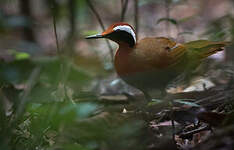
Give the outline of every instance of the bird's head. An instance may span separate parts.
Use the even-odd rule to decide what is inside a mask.
[[[86,37],[86,39],[90,39],[105,38],[109,39],[119,44],[123,43],[127,43],[130,47],[133,47],[136,43],[136,35],[134,30],[132,26],[127,23],[119,22],[121,23],[115,23],[108,27],[109,28],[100,34],[93,35]]]

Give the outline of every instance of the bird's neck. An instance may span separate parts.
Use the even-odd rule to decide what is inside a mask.
[[[119,47],[118,50],[120,51],[124,51],[128,52],[133,50],[135,46],[135,45],[131,47],[128,43],[122,42],[118,42]]]
[[[118,43],[119,45],[119,47],[115,55],[115,68],[117,72],[118,75],[123,76],[121,75],[126,75],[133,72],[136,72],[135,64],[131,62],[132,58],[131,59],[132,55],[133,51],[134,53],[135,45],[134,47],[130,47],[129,44],[125,43]]]

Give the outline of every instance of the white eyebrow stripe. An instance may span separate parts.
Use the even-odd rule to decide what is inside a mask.
[[[114,32],[115,31],[119,29],[120,30],[125,31],[131,34],[134,39],[134,40],[136,44],[136,37],[135,33],[131,27],[127,25],[120,25],[113,28]]]

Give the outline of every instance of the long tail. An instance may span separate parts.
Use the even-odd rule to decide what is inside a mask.
[[[204,40],[199,40],[190,42],[184,44],[186,48],[190,51],[190,54],[191,52],[193,56],[197,56],[199,59],[203,59],[220,51],[224,50],[224,47],[230,44],[230,42],[215,42]]]

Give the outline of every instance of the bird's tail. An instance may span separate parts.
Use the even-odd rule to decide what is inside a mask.
[[[204,40],[198,40],[196,41],[189,42],[184,44],[186,48],[188,48],[191,53],[192,51],[192,55],[195,56],[196,56],[200,59],[203,59],[216,53],[225,49],[223,48],[231,43],[229,42],[215,42]]]

